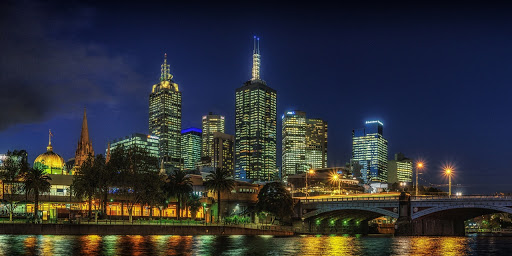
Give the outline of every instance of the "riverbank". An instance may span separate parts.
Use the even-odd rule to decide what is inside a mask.
[[[183,236],[194,235],[261,235],[284,236],[293,236],[295,232],[283,230],[272,230],[248,228],[233,226],[180,226],[176,225],[172,226],[160,225],[107,225],[85,224],[0,224],[0,234],[27,235],[179,235]]]

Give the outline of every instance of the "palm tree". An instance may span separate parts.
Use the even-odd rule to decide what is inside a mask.
[[[85,198],[88,200],[88,215],[90,219],[92,215],[92,200],[96,194],[98,189],[98,173],[94,165],[92,155],[89,155],[85,162],[81,165],[80,170],[73,178],[73,184],[72,182],[73,192],[74,196],[80,199]]]
[[[24,181],[24,188],[27,193],[34,192],[34,212],[35,220],[38,220],[38,210],[39,194],[47,192],[50,190],[51,186],[50,182],[51,178],[47,175],[43,169],[39,168],[30,168],[24,175],[23,179]]]
[[[220,222],[221,216],[221,206],[220,208],[221,200],[221,191],[228,191],[232,190],[235,185],[235,181],[233,179],[230,171],[226,169],[216,168],[216,170],[208,175],[207,179],[204,183],[207,189],[217,192],[217,205],[218,217],[217,222]]]
[[[200,197],[197,195],[193,193],[190,193],[187,199],[187,205],[190,209],[192,219],[195,219],[197,213],[202,205],[200,201]]]
[[[181,215],[181,204],[183,200],[189,194],[193,191],[192,186],[192,182],[185,172],[180,170],[176,170],[168,176],[169,181],[166,187],[167,193],[171,196],[176,197],[177,201],[177,219],[180,219]]]
[[[13,213],[16,207],[22,202],[18,193],[22,191],[23,187],[21,180],[25,172],[28,170],[29,166],[26,159],[27,153],[25,150],[14,150],[13,152],[7,151],[7,158],[4,162],[0,172],[0,179],[2,182],[2,190],[3,198],[2,202],[4,202],[8,208],[11,222],[13,221]]]

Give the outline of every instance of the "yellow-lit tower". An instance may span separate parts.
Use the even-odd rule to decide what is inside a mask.
[[[260,61],[259,38],[254,37],[252,78],[236,90],[235,111],[235,178],[257,181],[266,181],[271,180],[275,177],[276,171],[276,149],[277,119],[276,104],[277,92],[268,86],[260,77]]]
[[[182,96],[177,84],[172,80],[173,77],[170,73],[169,69],[170,65],[167,64],[167,54],[164,55],[164,62],[161,66],[161,73],[160,82],[152,86],[152,91],[149,97],[149,133],[158,136],[160,145],[160,156],[165,163],[177,168],[182,168],[183,164],[183,160],[181,154],[181,128],[182,106]]]

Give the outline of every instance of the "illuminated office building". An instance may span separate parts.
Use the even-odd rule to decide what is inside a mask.
[[[159,144],[160,156],[166,164],[173,166],[175,168],[181,168],[183,163],[181,152],[181,128],[182,106],[182,96],[177,84],[172,80],[173,76],[170,74],[169,67],[167,63],[167,55],[165,55],[164,62],[161,66],[161,73],[160,82],[152,86],[152,91],[149,97],[149,133],[159,137]]]
[[[220,168],[228,170],[232,172],[234,171],[234,142],[235,140],[233,135],[217,132],[213,132],[213,144],[212,148],[213,150],[212,163],[212,167],[216,168]]]
[[[259,38],[254,37],[254,44],[252,78],[241,87],[236,89],[235,104],[235,178],[256,181],[265,181],[272,180],[276,174],[276,148],[277,120],[276,99],[277,91],[267,86],[266,82],[260,79],[260,61]]]
[[[202,133],[201,129],[192,127],[182,130],[182,155],[184,162],[184,169],[188,170],[192,170],[196,169],[196,164],[200,161],[201,155],[201,141]]]
[[[216,132],[225,133],[225,117],[220,115],[216,115],[211,112],[209,114],[202,117],[202,136],[201,155],[203,162],[207,162],[211,163],[213,155],[213,143],[214,133]]]
[[[282,173],[283,177],[304,172],[311,168],[318,169],[327,167],[327,122],[321,119],[315,118],[306,118],[306,112],[296,110],[286,112],[282,117]]]
[[[352,149],[352,161],[358,162],[361,167],[361,177],[365,183],[372,181],[387,182],[387,141],[383,136],[383,123],[377,120],[375,121],[365,121],[365,128],[353,130],[352,135],[353,142]]]
[[[306,159],[306,164],[314,169],[327,168],[327,133],[328,131],[327,122],[321,119],[316,118],[312,118],[306,120]]]
[[[121,147],[127,150],[133,147],[137,147],[146,150],[150,156],[156,157],[158,158],[160,154],[159,151],[159,139],[157,136],[138,133],[134,133],[134,134],[113,140],[113,141],[109,142],[110,146],[107,147],[106,152],[107,160],[112,152],[116,147]]]
[[[407,158],[401,153],[396,153],[394,160],[388,160],[388,183],[398,183],[403,182],[410,183],[412,182],[413,168],[413,163],[411,159]]]
[[[285,177],[304,172],[310,168],[307,164],[306,159],[306,130],[307,126],[306,121],[306,113],[301,111],[287,111],[282,117],[282,176]]]

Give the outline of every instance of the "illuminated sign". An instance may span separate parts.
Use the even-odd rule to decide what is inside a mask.
[[[147,138],[156,139],[158,140],[160,138],[158,136],[150,135],[148,135]]]
[[[365,124],[370,124],[377,123],[381,125],[383,125],[383,123],[378,120],[373,120],[375,121],[366,121]]]
[[[290,111],[286,113],[289,115],[295,115],[295,112],[294,111]]]

